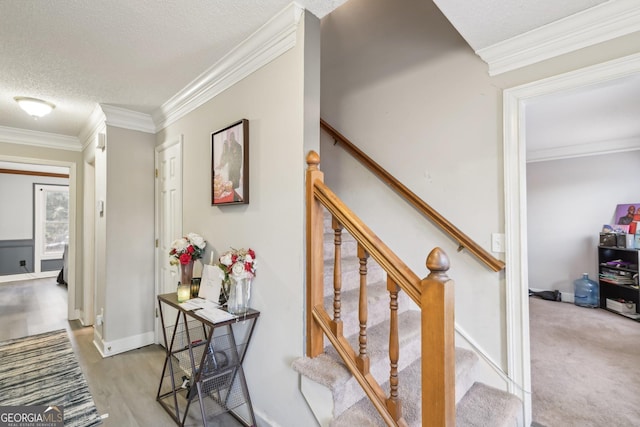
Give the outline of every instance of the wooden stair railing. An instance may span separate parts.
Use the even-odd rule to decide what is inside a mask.
[[[313,358],[324,352],[324,334],[388,426],[407,426],[402,414],[402,402],[398,392],[398,362],[400,355],[398,325],[398,291],[403,290],[421,309],[421,339],[422,426],[455,426],[455,355],[454,332],[454,284],[447,276],[450,261],[441,249],[436,248],[428,255],[426,264],[431,273],[422,280],[398,257],[324,184],[324,175],[319,169],[319,155],[312,151],[307,157],[306,187],[307,231],[307,356]],[[389,370],[390,395],[386,396],[380,385],[369,371],[367,332],[367,259],[372,257],[387,273],[387,289],[390,295]],[[359,327],[358,351],[352,348],[343,333],[341,314],[341,233],[344,228],[357,240],[360,264]],[[323,212],[325,208],[332,216],[332,227],[334,231],[333,319],[325,310],[323,298],[324,293]]]
[[[321,118],[320,122],[321,128],[334,138],[334,141],[341,144],[346,150],[367,168],[375,174],[394,190],[409,203],[413,205],[418,211],[431,220],[457,242],[460,250],[465,248],[491,269],[497,272],[505,268],[504,262],[494,257],[435,210],[399,181],[392,175],[362,151],[338,131]]]

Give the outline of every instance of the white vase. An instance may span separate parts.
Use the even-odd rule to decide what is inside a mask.
[[[233,314],[242,314],[246,313],[249,307],[249,303],[251,294],[251,286],[252,278],[246,277],[237,278],[239,277],[230,276],[230,282],[229,297],[227,303],[227,310]]]

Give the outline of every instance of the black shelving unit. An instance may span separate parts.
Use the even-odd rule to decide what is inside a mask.
[[[598,279],[600,291],[600,307],[635,320],[640,320],[640,290],[638,286],[638,276],[640,260],[639,255],[640,251],[638,249],[614,247],[602,246],[598,246]],[[624,313],[614,310],[607,306],[607,299],[616,301],[622,299],[626,301],[635,303],[635,313]]]

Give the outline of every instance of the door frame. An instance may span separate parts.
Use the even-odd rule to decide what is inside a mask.
[[[510,378],[509,391],[522,399],[524,411],[524,425],[528,425],[532,422],[531,379],[528,289],[526,194],[526,117],[524,105],[528,99],[608,81],[627,76],[640,72],[640,53],[551,77],[505,90],[503,94],[503,132],[505,227],[506,248],[505,259],[507,267],[505,271],[506,293],[507,371]]]
[[[66,167],[69,171],[69,253],[68,251],[69,260],[72,266],[68,271],[67,288],[67,292],[68,320],[75,320],[79,318],[79,310],[75,308],[76,304],[76,269],[79,264],[77,254],[76,235],[77,209],[77,168],[76,163],[68,161],[59,161],[40,158],[24,157],[17,157],[0,154],[0,160],[9,162]]]
[[[154,211],[155,233],[156,248],[155,253],[155,272],[154,276],[155,287],[154,296],[155,318],[154,326],[155,334],[155,344],[163,344],[164,340],[161,331],[161,326],[157,296],[160,292],[161,260],[160,248],[157,243],[161,232],[160,227],[161,210],[159,177],[158,174],[160,153],[175,145],[179,145],[179,161],[181,165],[180,187],[179,198],[180,199],[179,206],[182,206],[183,192],[183,152],[184,146],[182,133],[177,138],[169,140],[155,147],[154,156],[154,165],[156,173],[155,182],[155,206]],[[179,213],[180,217],[179,221],[181,229],[179,231],[182,236],[182,211],[180,208]]]

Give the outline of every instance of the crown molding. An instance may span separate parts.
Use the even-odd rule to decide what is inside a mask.
[[[106,118],[104,113],[100,105],[96,105],[85,125],[80,133],[79,138],[82,144],[82,150],[86,149],[90,144],[94,143],[96,135],[100,132],[104,132]]]
[[[106,104],[99,104],[105,116],[106,125],[111,126],[154,134],[156,133],[156,128],[151,116],[151,115],[138,112]]]
[[[168,126],[268,63],[296,45],[296,33],[298,24],[304,12],[303,7],[292,3],[284,9],[234,49],[161,106],[152,115],[157,131],[161,130]]]
[[[542,150],[528,151],[526,161],[530,163],[579,157],[608,154],[638,150],[640,150],[640,138],[629,138],[610,141],[603,141],[560,147],[556,147]]]
[[[526,66],[573,51],[635,32],[640,30],[640,6],[637,0],[619,0],[607,2],[512,38],[485,48],[475,51],[489,66],[489,75],[493,76]]]
[[[58,134],[36,131],[0,126],[0,142],[35,146],[44,148],[59,149],[71,151],[82,151],[82,146],[78,138],[70,136]]]

